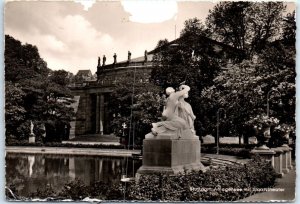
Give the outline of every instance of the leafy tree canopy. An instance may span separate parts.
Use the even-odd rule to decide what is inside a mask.
[[[226,128],[232,130],[231,134],[250,134],[245,131],[245,122],[254,116],[267,112],[267,97],[269,95],[270,115],[278,118],[281,123],[286,123],[291,125],[295,125],[295,66],[294,62],[295,55],[295,51],[294,47],[285,47],[277,41],[267,46],[260,55],[251,60],[245,60],[239,63],[228,64],[226,68],[214,79],[214,85],[202,91],[202,100],[205,101],[207,111],[210,111],[205,121],[204,120],[207,133],[215,128],[216,114],[218,108],[224,108],[227,113],[227,118],[221,120]],[[230,132],[224,133],[228,135]]]
[[[282,27],[282,19],[283,11],[285,11],[286,6],[284,6],[283,2],[220,2],[213,9],[209,11],[209,14],[206,20],[206,25],[211,32],[213,38],[225,43],[246,51],[251,55],[255,52],[258,52],[264,48],[267,43],[279,38],[279,32]]]
[[[149,74],[146,74],[137,70],[132,70],[127,72],[125,77],[119,78],[116,83],[116,86],[114,90],[111,95],[111,113],[113,116],[112,124],[114,132],[118,135],[122,135],[122,124],[125,123],[128,128],[126,131],[126,135],[131,137],[135,133],[137,142],[141,142],[146,133],[149,133],[151,128],[151,123],[156,122],[161,115],[162,111],[163,103],[162,89],[159,87],[149,82]]]
[[[286,44],[291,46],[295,45],[296,35],[296,26],[295,15],[295,11],[291,12],[293,13],[288,13],[284,19],[283,28],[283,32],[282,37],[284,41]]]
[[[47,64],[40,56],[37,47],[29,44],[22,45],[21,42],[6,34],[5,39],[5,71],[6,91],[5,89],[6,98],[5,102],[6,108],[6,134],[8,138],[10,137],[19,139],[23,139],[29,136],[29,120],[33,121],[36,126],[35,131],[39,132],[39,125],[49,123],[54,124],[58,122],[67,124],[73,116],[73,111],[70,105],[73,101],[70,91],[67,87],[69,80],[69,73],[63,70],[53,71],[47,68]]]

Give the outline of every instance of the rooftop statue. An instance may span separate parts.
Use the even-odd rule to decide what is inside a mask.
[[[106,61],[106,57],[107,56],[103,55],[103,61],[102,59],[103,63],[102,66],[105,66]]]
[[[132,52],[128,51],[128,62],[132,61],[131,60],[131,53]]]
[[[148,60],[148,54],[147,50],[145,50],[144,55],[144,61],[147,62]]]
[[[114,62],[112,63],[116,64],[117,62],[117,57],[116,53],[114,53],[113,58],[114,58]]]
[[[101,65],[101,60],[99,56],[98,59],[98,63],[97,67],[100,67]]]

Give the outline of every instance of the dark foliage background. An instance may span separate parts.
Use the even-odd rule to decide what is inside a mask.
[[[30,121],[34,122],[34,131],[37,141],[61,141],[65,137],[66,126],[70,121],[73,116],[73,109],[70,105],[73,101],[70,91],[67,87],[70,81],[70,73],[63,70],[53,71],[47,68],[47,64],[40,56],[37,47],[30,44],[21,44],[21,42],[6,34],[5,39],[5,102],[6,142],[9,143],[18,140],[27,140],[30,133]],[[42,137],[47,131],[47,138]]]

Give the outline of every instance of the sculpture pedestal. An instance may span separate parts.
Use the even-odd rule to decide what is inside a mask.
[[[275,153],[274,158],[274,167],[275,171],[279,177],[282,177],[284,175],[282,167],[282,155],[283,151],[279,148],[272,148],[271,151],[272,149]]]
[[[275,151],[274,151],[270,149],[261,149],[257,148],[256,150],[256,148],[252,150],[251,151],[250,153],[254,155],[256,154],[263,158],[265,160],[270,162],[273,168],[274,168],[274,155],[276,154]]]
[[[285,174],[289,172],[289,154],[290,148],[287,146],[284,145],[280,147],[283,152],[282,157],[283,164],[282,165],[283,173],[285,173]]]
[[[292,170],[293,169],[292,162],[292,151],[293,149],[289,147],[288,158],[288,167]]]
[[[35,135],[34,134],[30,134],[29,139],[29,143],[35,143]]]
[[[195,170],[205,170],[205,168],[200,161],[200,142],[197,136],[186,137],[178,139],[173,138],[168,136],[164,137],[163,134],[156,138],[156,136],[151,138],[148,134],[146,138],[143,142],[143,164],[137,172],[137,177],[141,174],[148,174],[162,172],[160,173],[172,174],[176,174],[180,172]]]

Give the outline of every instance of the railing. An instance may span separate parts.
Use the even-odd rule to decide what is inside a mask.
[[[103,67],[101,68],[104,70],[114,69],[118,68],[127,67],[135,67],[140,66],[142,67],[147,66],[151,66],[153,63],[150,61],[142,61],[140,62],[123,62],[114,64],[106,65]]]
[[[148,62],[143,61],[145,62],[125,62],[114,64],[106,65],[103,67],[101,68],[103,69],[102,72],[103,73],[119,69],[138,68],[152,67],[153,63],[152,61],[146,61]],[[74,83],[68,86],[70,88],[76,88],[93,87],[97,87],[101,86],[102,87],[106,87],[115,86],[116,82],[116,79],[112,78],[113,79],[108,79],[104,77],[105,78],[95,81],[86,81],[79,83]]]

